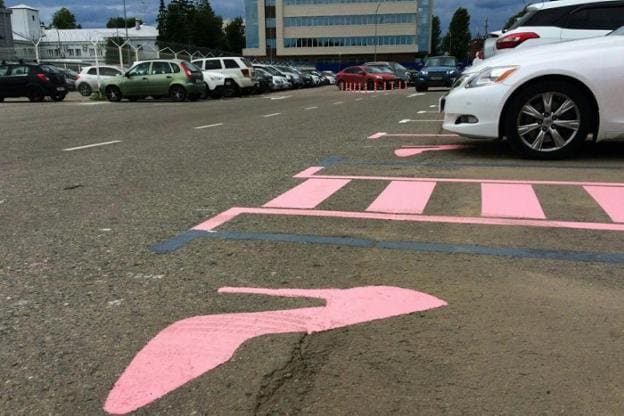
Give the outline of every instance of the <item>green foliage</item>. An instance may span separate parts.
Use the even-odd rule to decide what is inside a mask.
[[[110,17],[106,25],[107,28],[124,28],[126,27],[131,28],[135,26],[136,24],[137,19],[134,17],[127,18],[125,22],[123,17]]]
[[[59,29],[74,29],[78,28],[74,14],[67,8],[63,7],[54,13],[52,21],[52,27]]]
[[[470,15],[467,9],[460,7],[455,12],[449,25],[449,29],[447,34],[443,40],[443,50],[449,53],[449,55],[454,56],[461,60],[468,58],[471,36],[469,29],[470,23]]]
[[[167,5],[161,0],[157,19],[159,34],[158,42],[161,46],[174,43],[184,47],[184,45],[217,49],[227,49],[229,45],[236,48],[236,51],[241,50],[240,41],[241,32],[244,40],[244,31],[242,19],[234,20],[227,36],[223,29],[223,19],[215,13],[208,0],[171,0]]]
[[[434,15],[432,18],[432,30],[431,41],[430,54],[434,56],[440,54],[441,43],[442,39],[441,38],[441,25],[439,17]]]
[[[243,48],[245,47],[245,28],[244,23],[242,17],[237,17],[227,24],[224,30],[225,32],[225,49],[232,52],[241,53]]]
[[[5,8],[4,1],[2,0],[0,0],[0,8]]]

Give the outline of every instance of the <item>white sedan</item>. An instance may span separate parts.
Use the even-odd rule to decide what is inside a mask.
[[[477,66],[468,68],[446,97],[441,99],[441,109],[444,113],[444,129],[470,138],[499,138],[506,137],[514,149],[529,157],[546,159],[569,156],[580,149],[590,133],[595,140],[624,138],[624,35],[623,28],[613,32],[609,36],[536,47],[487,59]]]

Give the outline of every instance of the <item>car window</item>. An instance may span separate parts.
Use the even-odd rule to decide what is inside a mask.
[[[542,10],[531,10],[512,25],[509,29],[510,30],[525,26],[529,27],[544,26],[553,26],[558,27],[562,25],[564,18],[578,6],[571,6],[569,7],[560,7]]]
[[[427,60],[425,66],[431,67],[432,66],[456,66],[456,62],[455,58],[449,57],[441,57],[437,58],[431,58]]]
[[[216,59],[214,60],[208,60],[204,61],[204,68],[205,70],[209,70],[222,69],[221,62],[220,60]]]
[[[190,71],[193,72],[201,72],[201,69],[193,63],[185,62],[185,63]]]
[[[564,27],[571,29],[596,30],[614,30],[624,25],[624,6],[601,6],[599,7],[589,7],[576,11],[570,15]]]
[[[150,74],[153,75],[157,75],[168,74],[172,73],[172,69],[168,62],[153,62]]]
[[[8,72],[8,68],[9,70],[8,66],[0,66],[0,76],[5,76]]]
[[[251,63],[251,62],[244,58],[241,58],[241,60],[245,66],[249,67],[247,68],[251,68],[254,66]]]
[[[150,64],[152,63],[148,62],[146,62],[137,65],[130,70],[129,73],[130,76],[138,76],[147,75],[149,72]]]
[[[18,65],[13,67],[12,66],[10,75],[15,75],[13,76],[21,75],[25,75],[29,73],[29,68],[28,66]]]
[[[239,67],[238,63],[235,60],[231,59],[224,59],[223,62],[226,69],[238,69]]]
[[[121,71],[118,70],[114,68],[106,68],[106,67],[100,69],[100,74],[106,76],[116,76],[121,74]]]
[[[88,70],[87,74],[90,75],[97,75],[97,68],[92,68]]]
[[[609,33],[608,36],[624,36],[624,26],[618,29],[613,31],[614,32]]]

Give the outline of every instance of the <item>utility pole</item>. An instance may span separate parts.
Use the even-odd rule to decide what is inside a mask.
[[[484,35],[486,38],[489,32],[488,29],[488,17],[486,17],[485,20],[485,33]]]
[[[126,40],[126,42],[129,42],[128,26],[127,21],[127,17],[126,0],[123,0],[123,8],[124,24]],[[128,48],[128,62],[129,64],[131,59],[130,56],[130,48]]]
[[[381,4],[381,0],[378,0],[377,6],[375,12],[375,35],[374,56],[374,60],[372,61],[376,62],[377,60],[378,37],[378,14]]]

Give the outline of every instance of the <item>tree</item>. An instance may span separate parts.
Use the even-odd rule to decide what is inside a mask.
[[[73,13],[68,9],[64,7],[54,13],[52,23],[52,27],[59,29],[75,29],[79,26],[76,23],[76,19]]]
[[[224,47],[225,36],[223,30],[223,19],[215,14],[208,0],[197,0],[195,4],[196,5],[195,12],[191,20],[192,35],[191,40],[193,45],[207,47],[216,49],[220,49]]]
[[[461,60],[468,58],[471,36],[469,29],[470,23],[470,15],[467,9],[460,7],[455,12],[450,22],[448,32],[443,41],[443,49],[448,52],[452,56],[454,56]]]
[[[124,21],[124,17],[110,17],[106,25],[107,28],[124,28],[126,27],[131,28],[135,26],[137,21],[136,17],[131,17]]]
[[[441,25],[439,17],[434,15],[432,18],[432,30],[430,52],[431,55],[437,55],[440,53],[441,41]]]
[[[223,48],[225,39],[223,28],[223,19],[215,13],[208,0],[172,0],[166,7],[162,0],[159,10],[158,21],[159,35],[158,42],[161,47],[167,44],[176,43],[186,48],[193,46],[216,48]]]
[[[242,17],[237,17],[227,24],[224,30],[225,34],[225,49],[231,52],[240,53],[245,46],[245,28],[244,23]]]
[[[2,0],[0,0],[0,9],[3,8],[5,8],[4,1]]]

